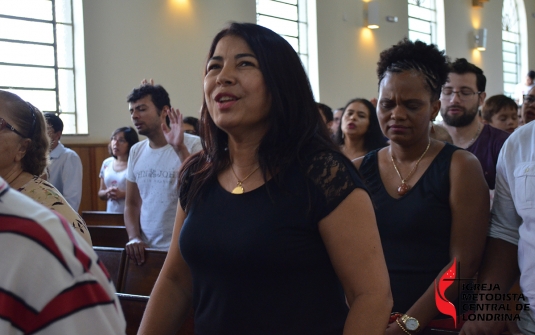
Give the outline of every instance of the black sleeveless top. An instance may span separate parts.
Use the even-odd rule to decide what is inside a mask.
[[[261,335],[308,334],[342,334],[348,310],[343,289],[333,268],[318,229],[318,222],[329,214],[356,188],[364,187],[354,166],[338,152],[322,152],[310,157],[302,166],[294,165],[284,174],[281,187],[272,179],[257,189],[241,194],[232,194],[221,187],[217,179],[209,181],[202,196],[191,204],[180,235],[180,250],[191,271],[193,282],[193,301],[195,312],[195,333],[201,335],[229,335],[250,334]],[[181,205],[184,209],[188,201],[188,177],[180,190]]]
[[[391,288],[394,301],[393,311],[404,313],[418,300],[433,282],[440,272],[450,261],[449,251],[451,227],[451,210],[449,202],[450,188],[450,181],[449,174],[452,155],[459,148],[446,143],[422,176],[406,195],[398,199],[393,198],[387,193],[380,176],[378,161],[378,149],[367,154],[361,164],[360,171],[363,179],[371,195],[375,210],[381,240],[390,277]]]

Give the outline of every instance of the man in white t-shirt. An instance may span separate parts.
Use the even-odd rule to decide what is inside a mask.
[[[147,247],[167,250],[170,244],[178,201],[178,172],[182,163],[190,154],[200,151],[202,147],[199,137],[185,133],[182,128],[182,116],[179,111],[171,108],[169,95],[161,85],[143,84],[131,92],[127,98],[132,120],[139,134],[147,136],[147,139],[137,143],[131,148],[128,162],[126,196],[124,217],[129,240],[125,248],[127,255],[139,264],[144,263],[144,251]]]

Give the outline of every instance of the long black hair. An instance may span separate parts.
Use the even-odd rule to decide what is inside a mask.
[[[363,98],[356,98],[350,100],[343,109],[342,115],[340,119],[340,123],[335,137],[335,142],[340,146],[344,144],[344,138],[341,136],[343,135],[341,127],[342,125],[342,119],[348,107],[355,102],[359,102],[365,105],[368,110],[369,118],[369,125],[367,130],[364,136],[364,147],[368,153],[369,152],[379,148],[385,147],[387,145],[387,141],[382,132],[380,127],[376,113],[376,109],[374,105],[368,100]]]
[[[317,150],[336,149],[320,116],[307,75],[299,57],[292,47],[284,38],[267,28],[252,23],[231,23],[228,27],[219,32],[212,41],[207,60],[213,56],[218,42],[225,36],[235,36],[244,40],[256,56],[271,100],[271,105],[268,118],[269,128],[259,144],[257,156],[265,181],[269,175],[278,183],[291,164],[302,162],[306,154]],[[186,210],[193,199],[202,193],[205,182],[216,176],[221,171],[230,165],[227,134],[216,126],[208,111],[206,100],[203,100],[199,127],[203,151],[190,157],[183,165],[179,175],[179,184],[184,185],[189,176],[193,176],[187,186],[188,192]]]

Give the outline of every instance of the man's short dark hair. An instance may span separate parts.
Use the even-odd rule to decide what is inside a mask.
[[[159,116],[165,105],[171,107],[169,95],[167,91],[160,85],[153,85],[145,84],[133,89],[131,93],[127,97],[127,102],[132,103],[137,101],[143,98],[148,95],[150,95],[152,101],[156,107]]]
[[[328,106],[322,103],[317,103],[318,108],[320,109],[322,113],[326,120],[326,123],[333,121],[333,113],[332,109]]]
[[[53,129],[55,133],[63,131],[64,125],[61,119],[56,113],[51,112],[48,112],[44,113],[44,116],[48,125],[50,125]]]
[[[533,80],[535,80],[535,72],[534,70],[530,70],[527,75],[529,77]]]
[[[465,58],[459,58],[449,65],[450,69],[449,73],[463,74],[468,73],[472,73],[476,75],[476,84],[478,92],[484,92],[486,87],[486,78],[484,74],[482,69],[473,64],[468,62]]]

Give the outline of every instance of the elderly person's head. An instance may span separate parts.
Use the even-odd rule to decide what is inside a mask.
[[[15,94],[5,91],[0,90],[0,160],[1,164],[0,171],[0,176],[4,178],[7,182],[13,181],[22,172],[26,172],[38,176],[42,174],[47,165],[48,159],[49,140],[47,136],[46,125],[43,114],[32,105],[26,102]]]

